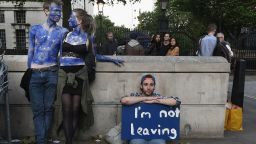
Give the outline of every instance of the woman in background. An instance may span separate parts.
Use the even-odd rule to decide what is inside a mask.
[[[168,51],[166,55],[167,56],[179,56],[179,46],[175,38],[173,36],[170,41],[171,41],[171,46]]]

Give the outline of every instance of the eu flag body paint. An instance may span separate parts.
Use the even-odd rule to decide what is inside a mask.
[[[51,5],[50,7],[50,11],[49,18],[52,22],[58,22],[59,21],[61,17],[62,7],[60,6],[55,5]]]
[[[73,12],[70,16],[69,21],[68,19],[69,25],[69,27],[72,28],[76,28],[78,25],[77,19],[74,13]]]

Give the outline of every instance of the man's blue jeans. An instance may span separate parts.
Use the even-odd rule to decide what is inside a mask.
[[[53,114],[53,106],[55,98],[56,93],[57,79],[57,70],[49,70],[45,71],[33,71],[32,74],[29,87],[30,99],[32,107],[34,124],[35,128],[36,138],[37,144],[45,144],[47,141],[47,136],[51,125]]]
[[[131,140],[130,140],[129,144],[166,144],[166,141],[162,139],[154,139],[150,140],[138,139],[133,139]]]

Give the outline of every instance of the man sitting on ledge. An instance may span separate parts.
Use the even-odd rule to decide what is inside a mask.
[[[140,85],[141,92],[139,93],[132,93],[130,94],[132,95],[121,98],[121,103],[125,105],[130,105],[135,104],[140,102],[149,103],[164,104],[162,105],[176,106],[180,105],[181,102],[180,102],[179,98],[175,97],[170,97],[162,96],[158,94],[154,93],[155,87],[155,79],[153,75],[147,74],[141,78],[141,87]],[[131,140],[130,140],[129,144],[166,144],[165,140],[161,139],[153,139],[149,140],[139,139],[133,139]]]

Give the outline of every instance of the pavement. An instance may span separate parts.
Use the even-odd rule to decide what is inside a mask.
[[[168,144],[256,144],[256,74],[252,75],[246,75],[245,80],[245,87],[244,92],[245,98],[244,96],[243,121],[243,131],[237,132],[225,131],[224,136],[223,138],[200,139],[182,139],[178,142],[168,142]],[[104,140],[98,141],[96,137],[87,141],[74,142],[74,144],[107,144]],[[233,78],[231,75],[229,82],[229,95],[231,94]],[[23,144],[33,144],[33,141],[32,143],[28,142]],[[19,144],[21,142],[14,142],[15,144]],[[0,144],[5,144],[1,142],[1,140],[0,139]],[[64,142],[59,142],[62,143]]]

